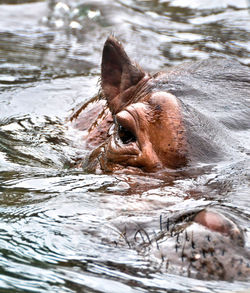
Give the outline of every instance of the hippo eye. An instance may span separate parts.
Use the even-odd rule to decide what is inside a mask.
[[[121,140],[124,143],[122,144],[127,144],[131,142],[135,142],[136,141],[136,137],[135,136],[132,132],[120,125],[118,125],[118,135]]]

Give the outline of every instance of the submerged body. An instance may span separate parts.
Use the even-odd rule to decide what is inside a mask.
[[[131,61],[125,52],[121,44],[114,38],[110,36],[104,45],[102,63],[101,86],[101,94],[82,106],[70,117],[69,124],[73,127],[81,131],[86,149],[90,151],[88,159],[77,162],[77,166],[84,166],[88,171],[101,172],[113,172],[131,169],[135,172],[145,172],[156,173],[166,169],[177,169],[190,165],[227,159],[241,154],[237,144],[232,136],[227,134],[234,129],[236,122],[243,129],[249,127],[249,109],[244,106],[250,91],[250,78],[249,69],[236,62],[227,60],[211,60],[181,65],[167,71],[151,75],[145,72]],[[249,253],[244,247],[244,234],[236,224],[217,210],[200,210],[194,212],[192,217],[185,218],[183,228],[169,234],[165,231],[160,231],[155,249],[151,242],[147,243],[151,255],[157,255],[157,259],[170,261],[180,267],[184,265],[197,272],[195,276],[200,278],[239,279],[245,279],[250,277],[249,261]],[[201,105],[194,109],[192,101],[197,98],[206,101],[214,100],[215,108],[211,114],[205,115],[211,109],[203,109]],[[231,260],[222,252],[227,248],[239,261],[239,265],[235,267],[232,259],[232,269],[226,270]],[[198,235],[193,236],[197,244],[196,250],[192,241],[185,244],[190,237],[184,236],[190,233],[190,227],[194,227],[192,234],[198,231]],[[233,111],[227,118],[219,120],[215,119],[218,111],[228,111]],[[238,113],[234,108],[236,103],[247,109],[241,117],[237,117]],[[167,246],[165,251],[157,244],[158,239]],[[177,253],[166,254],[170,247]],[[176,234],[178,246],[173,240]],[[217,239],[210,243],[210,237]],[[220,267],[220,275],[215,275]],[[177,248],[182,246],[181,251]]]

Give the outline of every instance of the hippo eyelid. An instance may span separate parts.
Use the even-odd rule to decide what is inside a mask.
[[[132,117],[133,121],[133,124],[136,131],[137,128],[138,130],[140,126],[139,123],[140,117],[138,113],[136,112],[138,111],[132,111],[129,109],[124,110]],[[134,133],[136,132],[134,131],[133,131]]]
[[[119,127],[119,125],[128,131],[130,131],[135,137],[136,135],[136,119],[135,121],[134,117],[130,111],[124,110],[124,113],[126,113],[126,115],[121,117],[118,115],[115,116],[115,122]]]
[[[135,134],[134,124],[133,117],[130,116],[132,115],[127,115],[129,114],[125,112],[122,114],[126,113],[126,115],[120,115],[123,113],[116,115],[114,120],[117,126],[117,133],[123,144],[127,144],[131,142],[135,142],[137,141],[136,132]]]

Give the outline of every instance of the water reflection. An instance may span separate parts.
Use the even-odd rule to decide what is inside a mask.
[[[124,240],[122,226],[132,230],[134,224],[139,224],[152,234],[160,231],[160,215],[169,216],[179,212],[215,205],[231,211],[232,216],[245,231],[246,245],[249,249],[249,184],[248,161],[244,159],[224,164],[207,164],[186,172],[166,173],[156,178],[150,175],[117,174],[113,175],[86,174],[83,170],[68,168],[75,159],[86,155],[81,147],[81,137],[66,131],[64,120],[69,114],[72,108],[97,94],[102,45],[105,39],[112,32],[123,42],[129,53],[145,70],[157,71],[174,64],[216,56],[236,59],[249,66],[249,35],[250,21],[246,1],[154,1],[121,0],[117,1],[0,1],[0,209],[0,287],[5,292],[161,292],[169,291],[188,292],[211,292],[236,291],[250,287],[247,282],[236,282],[232,283],[202,281],[171,274],[161,273],[154,269],[150,260],[130,247]],[[242,144],[242,155],[247,156],[249,143],[248,106],[240,102],[235,104],[231,101],[206,101],[204,111],[217,107],[213,116],[233,131]],[[202,107],[201,101],[194,101],[196,107]],[[239,115],[243,124],[239,128]]]

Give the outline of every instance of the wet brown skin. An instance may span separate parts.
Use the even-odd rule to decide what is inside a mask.
[[[83,137],[87,148],[91,153],[87,168],[92,171],[98,169],[104,172],[113,172],[126,168],[134,167],[146,172],[154,172],[166,168],[171,168],[175,169],[186,165],[189,159],[189,145],[186,128],[183,119],[183,111],[181,103],[175,95],[161,89],[160,85],[165,83],[167,78],[166,73],[159,73],[153,76],[145,72],[130,60],[120,43],[113,37],[109,37],[104,45],[101,69],[101,94],[84,105],[70,117],[70,126],[83,131]],[[218,232],[231,239],[232,234],[239,234],[239,228],[230,220],[216,211],[199,211],[192,221],[212,231]]]
[[[114,37],[109,37],[104,46],[103,50],[101,84],[102,92],[108,107],[104,105],[103,100],[95,99],[71,116],[71,121],[74,127],[87,132],[84,138],[88,149],[92,150],[104,144],[104,149],[100,152],[98,157],[103,171],[113,171],[125,166],[139,167],[148,172],[153,172],[158,169],[167,168],[175,168],[183,166],[187,163],[187,143],[185,135],[185,128],[183,124],[181,106],[177,98],[172,94],[162,91],[155,91],[156,85],[164,78],[164,74],[159,74],[155,77],[149,75],[141,70],[138,66],[134,65],[125,52],[121,44]],[[93,156],[98,156],[96,150]],[[111,131],[111,126],[115,128]]]

